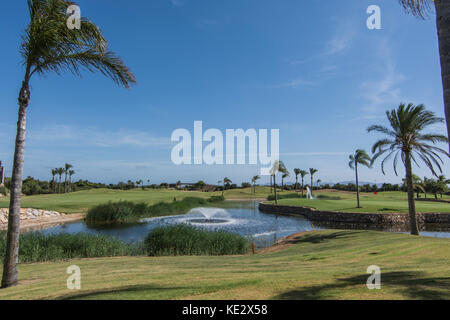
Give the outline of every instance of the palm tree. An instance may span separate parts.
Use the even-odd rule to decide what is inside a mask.
[[[57,174],[57,169],[53,169],[51,170],[52,176],[52,184],[51,184],[53,188],[53,192],[56,192],[56,184],[55,177]]]
[[[393,156],[393,166],[395,174],[397,175],[397,166],[398,156],[400,155],[406,171],[406,181],[408,196],[409,213],[411,234],[415,235],[419,234],[416,217],[412,171],[412,161],[417,164],[415,156],[422,160],[425,164],[436,177],[437,175],[434,169],[434,164],[442,172],[441,166],[439,162],[443,163],[438,153],[445,154],[448,158],[449,154],[444,150],[427,143],[448,142],[448,138],[443,135],[431,133],[423,133],[424,128],[437,123],[443,122],[443,119],[436,117],[434,113],[426,110],[424,105],[420,105],[416,106],[412,104],[405,105],[401,103],[397,110],[386,111],[386,115],[390,124],[390,128],[379,125],[373,125],[368,128],[368,132],[376,131],[385,134],[387,137],[376,142],[372,148],[373,155],[372,163],[381,155],[388,153],[381,163],[381,168],[384,175],[384,163]]]
[[[74,176],[75,172],[74,170],[69,170],[68,175],[69,173],[69,184],[68,188],[70,193],[71,191],[71,183],[72,182],[71,178],[73,174]]]
[[[231,184],[232,182],[229,178],[225,177],[223,180],[223,185],[222,194],[222,198],[224,195],[225,185],[227,184]]]
[[[282,173],[282,189],[280,190],[283,190],[284,186],[284,179],[289,176],[289,172],[282,161],[279,161],[278,171]]]
[[[286,172],[282,174],[282,190],[284,190],[284,179],[290,176],[289,172]]]
[[[62,176],[64,173],[65,169],[61,167],[62,168],[57,168],[57,173],[59,176],[58,190],[58,194],[62,193],[61,192],[61,188]]]
[[[450,179],[448,179],[444,176],[446,175],[439,175],[438,179],[437,180],[438,190],[440,194],[441,199],[442,199],[442,195],[443,193],[448,191],[448,184],[450,184]]]
[[[73,166],[71,164],[65,163],[64,171],[65,175],[64,189],[64,193],[68,192],[67,191],[67,181],[68,183],[67,178],[68,174],[71,168],[73,168]]]
[[[413,14],[414,16],[424,19],[430,11],[431,13],[434,6],[436,17],[436,24],[438,37],[442,79],[443,87],[443,93],[448,137],[450,137],[450,59],[448,58],[450,55],[450,48],[448,44],[450,41],[450,19],[447,18],[450,16],[450,1],[446,0],[399,0],[407,12]],[[450,149],[450,143],[449,145],[449,151]]]
[[[277,198],[276,181],[276,174],[279,170],[280,166],[280,161],[276,160],[273,165],[270,171],[271,181],[273,180],[274,192],[275,200],[276,205],[277,203]]]
[[[18,273],[17,269],[18,259],[21,196],[26,130],[26,112],[30,102],[30,81],[33,75],[45,75],[53,72],[57,74],[68,71],[80,76],[82,67],[92,72],[97,71],[110,78],[118,84],[127,88],[136,81],[134,76],[118,56],[108,50],[108,43],[97,26],[85,17],[81,18],[81,28],[69,30],[67,26],[67,8],[75,2],[64,0],[27,0],[30,20],[23,36],[20,50],[25,68],[25,73],[18,98],[19,109],[11,185],[8,229],[2,281],[1,288],[8,287],[18,284]]]
[[[306,170],[300,170],[300,174],[302,181],[302,198],[304,194],[304,180],[305,176],[309,174]]]
[[[298,187],[298,175],[299,175],[301,170],[297,168],[293,168],[295,169],[293,170],[295,175],[296,182],[295,183],[295,191],[297,191]]]
[[[253,184],[254,194],[256,194],[256,181],[260,179],[260,177],[261,176],[258,175],[254,176],[251,180]]]
[[[318,170],[314,168],[309,168],[309,174],[311,175],[310,179],[311,177],[311,193],[312,195],[313,185],[313,178],[314,174],[318,172]]]
[[[348,164],[350,168],[355,170],[356,183],[357,197],[357,208],[360,208],[359,190],[358,171],[358,164],[365,166],[369,168],[371,167],[371,159],[369,155],[367,154],[365,150],[361,149],[357,149],[354,154],[349,155],[349,160],[350,160]]]

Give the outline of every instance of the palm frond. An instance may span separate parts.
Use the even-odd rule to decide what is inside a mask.
[[[407,12],[415,16],[420,18],[424,18],[426,17],[428,13],[432,12],[431,0],[399,0],[400,4],[402,5],[406,12]]]
[[[27,0],[30,13],[30,22],[22,38],[21,53],[25,64],[30,70],[30,77],[35,73],[42,75],[49,72],[60,74],[68,71],[76,75],[81,76],[81,68],[91,72],[99,71],[105,76],[110,78],[118,84],[128,88],[132,83],[136,83],[136,79],[129,69],[117,55],[108,49],[108,43],[97,26],[87,18],[81,18],[81,29],[70,30],[66,25],[67,15],[66,11],[68,6],[76,4],[72,1],[60,0]]]

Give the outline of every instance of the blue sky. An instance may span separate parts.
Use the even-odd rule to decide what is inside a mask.
[[[334,182],[353,179],[353,173],[348,167],[348,154],[358,148],[369,150],[379,135],[365,133],[370,124],[385,123],[384,112],[403,102],[423,103],[438,115],[443,117],[443,104],[436,31],[434,19],[422,20],[406,15],[395,0],[343,0],[339,1],[259,0],[78,0],[82,13],[100,26],[110,43],[110,49],[118,53],[136,75],[139,84],[128,90],[119,88],[111,81],[97,74],[84,73],[82,79],[66,74],[33,78],[31,104],[28,110],[28,134],[24,175],[49,180],[50,169],[68,162],[74,165],[78,178],[109,182],[143,179],[154,183],[203,180],[213,183],[226,176],[239,183],[259,173],[259,167],[250,165],[173,165],[170,156],[173,144],[169,141],[172,131],[178,128],[193,130],[193,120],[202,120],[204,128],[230,129],[267,128],[280,129],[280,156],[289,169],[316,167],[320,180]],[[15,126],[17,119],[17,97],[24,71],[18,51],[21,33],[28,22],[26,4],[24,0],[3,3],[0,26],[2,73],[0,80],[0,155],[9,176],[11,170]],[[360,180],[376,182],[400,182],[402,177],[396,177],[390,167],[384,177],[378,164],[372,169],[361,169]],[[367,7],[373,4],[381,6],[382,30],[370,30],[366,28]],[[423,168],[413,170],[420,176],[431,174]],[[437,133],[446,134],[443,125],[433,128]],[[447,159],[443,172],[448,175],[450,166]]]

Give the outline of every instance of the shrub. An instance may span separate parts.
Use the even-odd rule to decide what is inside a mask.
[[[7,196],[9,193],[8,189],[4,186],[0,186],[0,194],[5,195],[3,196]]]
[[[216,202],[221,201],[222,197],[212,197],[208,200],[201,198],[191,197],[187,197],[180,201],[166,202],[160,202],[153,205],[149,205],[145,203],[134,203],[129,201],[109,202],[108,203],[95,206],[89,210],[86,216],[86,222],[89,224],[99,224],[126,223],[135,222],[144,217],[154,217],[166,215],[173,215],[185,213],[195,207],[202,206],[206,206],[211,202]]]
[[[103,223],[107,224],[110,223],[119,223],[135,221],[139,219],[139,214],[143,209],[141,205],[136,205],[132,202],[127,201],[111,202],[111,201],[105,204],[101,204],[94,207],[89,210],[86,216],[86,222],[90,224]]]
[[[200,229],[184,224],[179,225],[159,227],[150,231],[144,242],[145,249],[150,256],[187,255],[224,255],[243,254],[248,252],[250,247],[249,241],[244,237],[240,235],[221,231],[211,231]]]
[[[282,199],[293,198],[301,198],[301,194],[295,193],[289,193],[287,194],[277,194],[277,196],[278,200]],[[275,199],[275,195],[272,195],[272,194],[267,197],[267,200],[272,201],[276,200]]]
[[[317,198],[319,199],[334,200],[341,200],[342,198],[338,196],[321,195],[318,195]]]
[[[220,202],[225,201],[225,197],[221,196],[212,196],[207,200],[212,203],[216,202]]]
[[[20,234],[19,258],[19,262],[36,262],[62,260],[76,258],[106,257],[115,256],[125,256],[135,254],[142,254],[145,252],[135,244],[127,244],[116,238],[98,235],[93,235],[84,233],[72,234],[65,233],[45,235],[39,232]],[[6,233],[0,233],[0,260],[3,261],[4,257],[6,242]]]

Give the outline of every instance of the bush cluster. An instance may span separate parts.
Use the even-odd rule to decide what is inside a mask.
[[[204,255],[227,255],[244,254],[248,252],[250,248],[250,244],[249,240],[242,236],[237,234],[220,231],[210,231],[183,224],[178,225],[159,227],[150,231],[144,242],[144,246],[147,253],[151,256]]]

